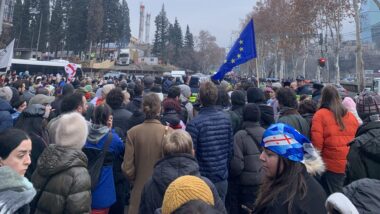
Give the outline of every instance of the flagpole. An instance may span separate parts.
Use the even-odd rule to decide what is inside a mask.
[[[255,45],[256,49],[256,56],[255,60],[256,68],[256,73],[257,85],[258,89],[260,84],[259,76],[259,72],[258,67],[259,69],[258,62],[258,57],[259,57],[258,53],[257,49],[258,51],[258,47],[259,46]],[[254,43],[257,44],[256,41],[256,37],[254,34]],[[251,17],[252,21],[253,28],[254,30],[254,21]]]

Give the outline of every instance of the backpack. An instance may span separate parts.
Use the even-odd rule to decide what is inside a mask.
[[[105,161],[106,157],[106,155],[108,152],[109,146],[112,141],[112,133],[110,132],[109,131],[106,141],[102,150],[94,148],[83,148],[82,151],[86,154],[88,161],[88,163],[87,168],[91,178],[91,188],[92,192],[94,190],[98,183],[102,167],[104,166],[105,162],[109,162],[109,160]]]

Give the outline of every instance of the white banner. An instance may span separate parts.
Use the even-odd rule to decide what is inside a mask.
[[[0,52],[0,68],[7,68],[7,71],[10,68],[12,59],[13,58],[13,54],[14,44],[15,40],[11,40],[13,41],[4,49],[1,49]]]

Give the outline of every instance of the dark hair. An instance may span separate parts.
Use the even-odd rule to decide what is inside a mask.
[[[301,163],[292,161],[283,157],[279,156],[277,167],[276,175],[272,178],[265,178],[263,183],[260,187],[258,191],[257,200],[256,198],[254,213],[261,213],[268,206],[274,201],[278,201],[283,205],[288,204],[288,213],[291,213],[292,208],[296,195],[299,195],[301,200],[306,196],[307,192],[307,187],[305,179],[303,173],[305,166]],[[284,192],[288,193],[287,194],[284,201],[278,198],[279,194]],[[282,165],[284,170],[280,171],[281,165]]]
[[[74,111],[80,106],[84,105],[83,100],[84,93],[76,92],[72,94],[73,95],[63,97],[61,104],[61,113],[65,113],[69,112]]]
[[[135,84],[134,91],[134,96],[142,96],[142,95],[144,88],[142,84]]]
[[[24,81],[20,80],[17,80],[17,81],[13,83],[13,87],[17,89],[17,90],[22,87],[23,84],[25,84]]]
[[[168,91],[168,96],[166,97],[171,98],[175,98],[180,96],[181,92],[180,88],[177,86],[173,86],[171,87],[170,87]]]
[[[225,87],[221,86],[216,87],[218,88],[218,97],[216,102],[216,106],[217,105],[224,107],[229,107],[231,105],[230,100],[230,98]]]
[[[295,92],[292,89],[288,88],[281,88],[277,90],[276,95],[277,100],[280,105],[292,108],[297,109],[298,106],[297,99]]]
[[[19,129],[10,128],[0,133],[0,156],[3,160],[7,158],[12,151],[20,145],[23,140],[26,140],[31,138],[23,131]]]
[[[218,90],[214,83],[210,82],[204,82],[206,83],[202,83],[199,90],[199,97],[202,105],[206,107],[210,106],[215,105],[218,98]]]
[[[11,104],[13,108],[17,109],[25,102],[26,102],[25,98],[23,96],[19,96],[19,98],[15,99]]]
[[[109,119],[112,114],[112,110],[108,104],[102,104],[96,107],[95,107],[92,120],[94,124],[103,125],[107,125],[107,123]]]
[[[219,214],[221,213],[212,206],[201,200],[191,200],[175,210],[172,214],[215,214]]]
[[[254,87],[250,87],[247,91],[247,102],[250,103],[259,103],[257,104],[265,103],[266,101],[265,95],[262,89]]]
[[[154,85],[150,90],[151,92],[158,93],[162,93],[162,88],[158,85]]]
[[[161,103],[160,99],[157,94],[153,93],[147,93],[143,98],[143,111],[145,114],[146,115],[146,119],[156,119],[158,114],[160,113],[161,107]]]
[[[124,95],[121,89],[119,88],[114,88],[107,94],[106,99],[106,103],[114,110],[120,108],[124,100]]]
[[[74,93],[74,89],[75,90],[73,85],[69,83],[68,83],[64,85],[62,89],[62,94],[63,96],[70,95]]]
[[[47,89],[43,87],[40,87],[36,89],[36,96],[38,94],[42,94],[48,96],[49,94],[49,93],[48,89]]]
[[[20,129],[28,133],[29,134],[33,133],[41,137],[43,136],[43,132],[46,125],[47,125],[47,121],[41,116],[43,115],[35,114],[33,115],[24,111],[25,112],[22,112],[18,118],[14,127],[18,129]]]
[[[343,122],[343,117],[347,114],[347,110],[343,105],[338,92],[336,88],[332,85],[328,85],[323,88],[322,92],[321,101],[321,108],[326,108],[330,110],[333,114],[337,123],[342,131],[343,130],[345,129],[345,126]]]
[[[306,100],[308,99],[301,101],[298,108],[298,112],[301,114],[304,114],[309,113],[314,114],[317,110],[317,105],[314,101],[310,100]]]
[[[259,108],[258,105],[257,105],[253,103],[249,103],[245,105],[243,109],[243,120],[245,121],[249,121],[256,122],[260,121],[261,117],[261,113]]]

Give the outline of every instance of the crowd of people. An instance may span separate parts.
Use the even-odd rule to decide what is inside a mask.
[[[374,213],[380,209],[380,199],[377,194],[380,187],[380,95],[366,91],[354,97],[341,97],[335,86],[314,82],[310,88],[301,75],[295,82],[269,83],[262,87],[253,79],[241,79],[235,83],[211,80],[200,82],[196,89],[191,88],[186,78],[180,79],[146,76],[142,78],[94,78],[84,77],[69,81],[59,75],[22,75],[12,74],[0,77],[0,213],[90,213],[94,214],[119,213],[140,214],[159,213],[232,213]],[[190,102],[193,90],[198,92],[196,102]]]

